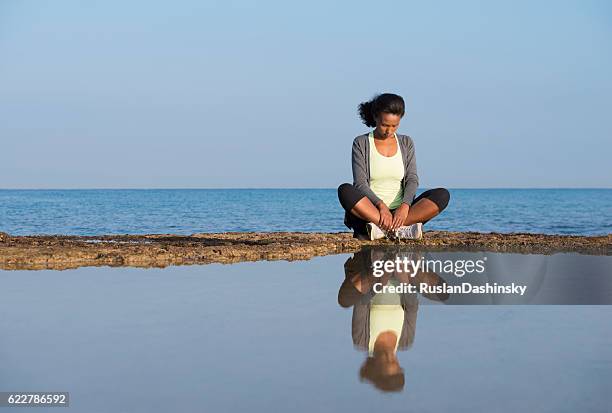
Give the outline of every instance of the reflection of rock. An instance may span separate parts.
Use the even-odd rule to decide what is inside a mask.
[[[89,236],[11,236],[0,232],[0,269],[65,269],[83,266],[117,266],[162,267],[173,265],[216,263],[233,263],[243,261],[308,259],[318,256],[359,251],[365,245],[394,245],[390,240],[358,241],[349,233],[244,233],[195,234],[191,236],[166,234]],[[465,233],[437,231],[425,232],[424,239],[417,241],[412,240],[401,242],[402,248],[432,251],[484,251],[547,254],[558,252],[576,252],[600,255],[612,255],[612,235],[594,237],[529,234]]]

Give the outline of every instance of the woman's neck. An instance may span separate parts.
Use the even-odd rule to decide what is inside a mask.
[[[374,130],[373,137],[376,139],[381,140],[385,141],[384,140],[393,138],[395,134],[391,134],[390,136],[385,137],[384,135],[380,135],[375,131]]]

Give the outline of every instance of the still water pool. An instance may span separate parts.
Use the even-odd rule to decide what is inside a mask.
[[[469,298],[454,294],[408,294],[388,297],[388,303],[371,293],[370,264],[389,252],[376,250],[293,262],[282,261],[171,267],[163,269],[92,267],[63,271],[0,271],[0,391],[69,391],[71,412],[286,411],[297,412],[378,411],[478,411],[609,412],[612,405],[612,305],[612,258],[571,254],[537,255],[466,253],[427,253],[428,259],[487,259],[487,271],[471,280],[476,283],[513,281],[528,286],[525,296],[484,294]],[[418,277],[426,283],[455,285],[468,279],[431,271]],[[399,282],[401,274],[384,279],[388,283]]]

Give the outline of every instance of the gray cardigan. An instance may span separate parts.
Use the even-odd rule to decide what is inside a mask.
[[[359,302],[354,305],[352,319],[352,337],[354,346],[359,349],[367,351],[369,347],[370,335],[370,322],[371,296],[364,296]],[[404,318],[400,335],[398,338],[398,350],[405,350],[411,347],[414,341],[419,303],[416,294],[405,293],[400,295],[401,305],[404,312]]]
[[[352,148],[352,162],[353,184],[356,188],[363,192],[375,206],[381,199],[370,189],[369,138],[368,140],[369,133],[355,137]],[[397,134],[405,171],[402,183],[404,189],[403,202],[410,205],[415,196],[418,185],[418,180],[414,144],[411,138],[407,135],[403,135]]]
[[[370,335],[370,320],[371,300],[376,294],[372,288],[361,294],[354,286],[351,280],[354,276],[367,277],[372,277],[373,259],[372,253],[374,249],[379,251],[380,247],[366,247],[347,259],[344,265],[345,279],[339,291],[338,300],[341,306],[346,307],[353,306],[352,325],[352,339],[356,348],[367,351],[369,347]],[[414,340],[419,302],[416,294],[404,293],[399,295],[404,314],[404,318],[400,335],[398,339],[398,350],[406,350],[412,345]],[[399,250],[386,248],[383,259],[392,259],[401,255]]]

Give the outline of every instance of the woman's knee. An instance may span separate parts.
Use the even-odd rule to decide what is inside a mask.
[[[450,193],[447,189],[443,188],[436,188],[431,190],[431,194],[429,198],[431,200],[438,206],[440,212],[442,212],[447,206],[450,200]]]
[[[338,197],[341,205],[346,211],[350,211],[354,206],[364,195],[356,188],[352,184],[346,183],[342,183],[338,188]]]
[[[351,184],[347,183],[342,183],[338,188],[338,195],[339,199],[342,195],[346,194],[347,190],[348,192],[352,186]]]

